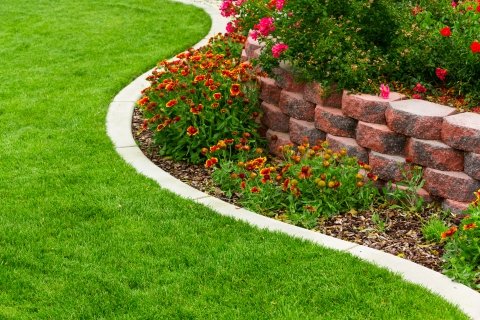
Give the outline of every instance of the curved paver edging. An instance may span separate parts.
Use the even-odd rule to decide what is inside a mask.
[[[140,91],[150,85],[145,78],[151,73],[151,69],[139,77],[118,93],[109,106],[106,123],[108,135],[114,144],[116,150],[126,162],[133,166],[138,172],[156,181],[161,187],[169,190],[182,197],[207,206],[222,215],[246,222],[260,228],[284,233],[290,236],[306,240],[325,247],[346,252],[378,266],[386,268],[402,276],[405,280],[422,286],[441,296],[451,303],[458,305],[460,309],[473,319],[480,320],[480,294],[467,286],[454,282],[446,276],[415,263],[378,250],[342,240],[275,220],[255,213],[228,203],[197,190],[175,178],[152,163],[142,152],[134,141],[131,129],[131,124],[135,103],[141,96]],[[208,35],[195,45],[196,48],[206,44],[212,35],[224,31],[227,20],[220,16],[217,8],[213,7],[211,3],[192,0],[176,0],[183,3],[195,5],[205,10],[212,17],[212,27]]]

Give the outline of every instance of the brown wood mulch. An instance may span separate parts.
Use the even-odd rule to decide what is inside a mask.
[[[376,208],[371,210],[356,212],[352,212],[331,217],[319,219],[318,224],[315,229],[325,234],[380,250],[412,261],[436,271],[441,271],[443,246],[435,243],[428,243],[422,236],[421,230],[422,224],[420,217],[413,214],[408,214],[399,210]],[[201,165],[193,165],[183,162],[177,162],[158,155],[158,149],[152,143],[152,134],[148,130],[141,133],[139,129],[143,121],[142,113],[135,107],[132,125],[132,130],[134,137],[143,153],[155,164],[178,179],[201,191],[238,205],[238,197],[227,198],[219,188],[215,186],[210,177],[211,171],[206,169]],[[421,216],[425,221],[433,212],[427,209]],[[278,215],[276,219],[283,220],[282,215]]]

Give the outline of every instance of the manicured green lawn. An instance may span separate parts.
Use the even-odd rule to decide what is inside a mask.
[[[314,319],[463,319],[463,315],[448,303],[418,287],[403,282],[398,277],[351,257],[280,235],[258,230],[222,217],[203,207],[176,197],[139,175],[118,157],[105,131],[105,120],[108,104],[117,92],[139,74],[153,66],[158,59],[170,56],[193,44],[207,32],[211,22],[201,10],[160,0],[1,0],[0,8],[0,319],[87,319],[96,318],[119,319]]]

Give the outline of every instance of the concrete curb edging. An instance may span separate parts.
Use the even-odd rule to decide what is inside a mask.
[[[131,129],[131,123],[135,103],[141,96],[140,91],[149,85],[145,78],[151,73],[151,70],[143,74],[119,92],[114,98],[109,107],[106,122],[107,133],[121,157],[140,173],[154,180],[162,187],[182,197],[207,206],[222,215],[246,222],[251,225],[272,231],[281,232],[293,237],[303,239],[328,248],[347,252],[361,259],[387,269],[402,276],[405,280],[420,285],[441,296],[448,301],[456,305],[471,318],[475,320],[480,320],[480,293],[468,287],[458,283],[439,273],[415,263],[378,250],[339,239],[298,227],[266,217],[228,203],[197,190],[175,178],[155,165],[143,154],[134,141]],[[186,4],[192,4],[205,10],[212,17],[212,26],[207,36],[194,46],[196,48],[203,46],[213,34],[224,31],[227,20],[220,15],[217,9],[210,4],[193,0],[176,0]]]

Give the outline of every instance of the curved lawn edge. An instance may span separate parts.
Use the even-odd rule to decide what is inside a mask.
[[[446,300],[456,305],[472,319],[480,319],[480,293],[464,285],[455,282],[444,275],[410,261],[395,256],[384,252],[305,229],[272,219],[228,203],[204,193],[184,183],[158,167],[147,158],[135,143],[131,129],[131,123],[135,102],[140,98],[141,90],[149,86],[146,77],[152,72],[150,70],[137,78],[117,94],[109,106],[106,121],[107,133],[114,145],[115,149],[123,159],[140,173],[154,180],[162,187],[182,197],[207,206],[221,215],[231,217],[262,229],[284,233],[292,237],[310,241],[324,247],[349,253],[357,257],[398,274],[407,281],[421,286],[442,297]],[[193,0],[177,0],[177,2],[194,5],[203,9],[209,14],[212,20],[212,27],[207,35],[193,47],[197,48],[206,44],[211,36],[225,30],[227,20],[220,15],[217,8],[207,4]]]

